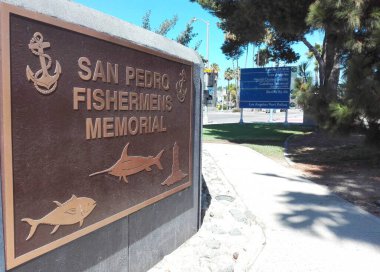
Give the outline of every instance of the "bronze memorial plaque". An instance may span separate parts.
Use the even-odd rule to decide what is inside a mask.
[[[69,242],[190,186],[192,182],[192,117],[193,111],[192,68],[191,63],[101,33],[7,5],[1,4],[1,132],[2,182],[7,269],[11,268]]]

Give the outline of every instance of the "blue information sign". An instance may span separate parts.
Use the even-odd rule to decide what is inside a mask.
[[[249,68],[241,69],[240,82],[240,108],[255,108],[278,109],[289,109],[289,105],[291,76],[291,67],[273,67],[271,68]]]

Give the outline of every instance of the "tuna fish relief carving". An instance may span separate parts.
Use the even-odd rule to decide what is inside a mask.
[[[107,169],[97,172],[93,173],[89,175],[90,177],[101,174],[106,173],[118,177],[120,181],[123,177],[123,180],[128,184],[127,176],[135,174],[145,170],[150,171],[152,170],[151,166],[156,165],[158,169],[162,170],[163,168],[161,164],[160,159],[164,151],[164,149],[159,152],[155,157],[151,156],[146,157],[140,156],[129,156],[128,151],[129,143],[127,143],[123,150],[120,158],[114,165]]]
[[[55,233],[61,225],[70,225],[74,224],[79,223],[79,227],[81,227],[85,218],[92,212],[96,205],[96,203],[93,199],[85,197],[76,197],[74,194],[70,199],[64,203],[61,203],[55,200],[54,202],[58,207],[48,214],[40,219],[35,220],[28,218],[23,218],[21,221],[28,223],[31,227],[29,234],[26,240],[28,240],[33,236],[37,229],[40,224],[45,224],[54,226],[51,234]]]

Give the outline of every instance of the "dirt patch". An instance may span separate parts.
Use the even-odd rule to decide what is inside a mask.
[[[363,135],[339,136],[333,136],[320,132],[316,132],[308,135],[296,136],[292,137],[288,143],[288,150],[289,158],[295,163],[294,167],[303,171],[306,176],[311,180],[319,184],[326,185],[333,192],[352,203],[377,216],[380,217],[380,149],[366,144]]]

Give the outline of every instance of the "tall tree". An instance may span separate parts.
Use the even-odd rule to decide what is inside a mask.
[[[337,109],[345,109],[345,111],[337,111],[333,109],[336,114],[338,121],[344,124],[351,122],[355,118],[365,129],[367,133],[367,138],[370,142],[375,143],[380,146],[380,54],[380,6],[375,14],[373,13],[361,24],[362,26],[350,42],[353,51],[347,63],[347,69],[345,75],[346,82],[345,86],[345,97],[337,107]],[[369,28],[368,25],[376,25],[374,29]]]
[[[234,70],[229,67],[225,70],[224,75],[225,80],[227,80],[228,84],[230,83],[228,82],[234,79]]]
[[[218,74],[220,70],[220,68],[218,64],[216,63],[212,63],[210,66],[210,67],[213,71],[214,73]]]
[[[228,107],[230,106],[231,102],[231,98],[230,85],[230,81],[234,79],[234,70],[229,67],[225,70],[224,75],[225,80],[227,80],[227,91],[228,103]]]
[[[229,98],[230,102],[235,104],[236,105],[238,104],[237,97],[237,88],[236,84],[233,83],[229,85],[227,90],[229,94]]]

